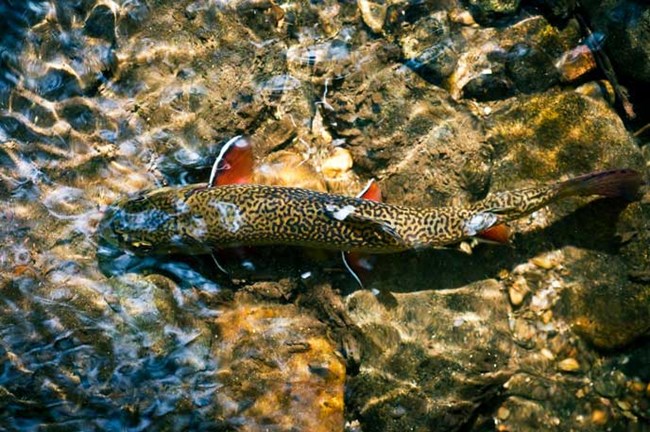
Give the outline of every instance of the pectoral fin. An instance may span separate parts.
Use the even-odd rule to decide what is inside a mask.
[[[346,252],[342,251],[341,256],[344,265],[352,277],[353,277],[362,289],[366,284],[374,267],[376,257],[372,255],[358,252]],[[360,198],[378,202],[382,202],[382,197],[380,188],[376,181],[372,178],[366,185],[363,190],[357,194],[357,198]],[[354,209],[352,208],[348,216],[351,215]]]
[[[342,250],[341,255],[344,265],[352,277],[353,277],[362,289],[366,284],[373,269],[376,258],[375,256],[354,252],[343,252]]]
[[[227,142],[222,148],[218,156],[213,165],[208,185],[210,187],[232,184],[244,184],[252,182],[254,163],[253,151],[251,142],[247,137],[237,136]]]
[[[506,244],[510,243],[510,238],[511,232],[510,228],[504,224],[497,224],[478,233],[476,236],[479,240],[491,243]]]
[[[364,188],[356,197],[377,202],[382,202],[382,195],[380,187],[374,179],[371,179]]]

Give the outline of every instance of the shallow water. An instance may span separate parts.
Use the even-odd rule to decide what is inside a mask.
[[[638,116],[632,120],[623,102],[606,103],[619,88],[606,83],[601,61],[592,56],[617,35],[600,30],[591,34],[573,18],[525,2],[520,9],[494,15],[458,2],[355,2],[30,0],[0,4],[0,107],[0,430],[552,430],[645,430],[650,427],[650,331],[650,208],[647,194],[635,204],[574,199],[541,210],[514,224],[514,247],[476,246],[470,256],[454,250],[412,252],[379,258],[367,289],[359,289],[334,254],[274,247],[218,257],[229,273],[220,272],[210,257],[137,257],[103,242],[96,231],[108,206],[126,195],[162,186],[205,182],[221,146],[235,135],[248,134],[255,141],[259,181],[355,195],[371,177],[378,178],[387,202],[423,206],[468,203],[495,191],[544,183],[593,170],[629,165],[647,176],[650,160],[647,131],[633,136],[648,120],[641,98],[649,83],[614,63]],[[643,18],[650,12],[641,5],[610,12]],[[563,64],[568,52],[575,63]]]

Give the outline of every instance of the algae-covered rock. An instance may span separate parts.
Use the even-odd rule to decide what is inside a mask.
[[[649,239],[642,228],[646,211],[644,205],[635,203],[629,205],[622,201],[596,201],[585,206],[582,198],[583,208],[575,201],[565,200],[539,212],[528,220],[516,222],[519,232],[534,232],[541,227],[548,227],[545,236],[530,235],[522,247],[533,249],[549,242],[578,245],[595,251],[565,249],[566,269],[574,277],[564,278],[562,284],[572,288],[563,291],[564,311],[576,331],[597,346],[610,348],[627,344],[645,332],[648,326],[647,291],[643,286],[630,281],[629,275],[635,271],[646,269],[650,262],[642,250],[647,250]],[[495,150],[496,162],[493,171],[493,187],[500,189],[511,188],[516,184],[528,184],[531,177],[548,181],[557,181],[558,177],[569,173],[573,175],[616,167],[629,167],[643,170],[640,151],[620,119],[606,102],[571,91],[564,91],[520,98],[504,103],[491,119],[490,140]],[[627,253],[628,258],[618,258],[615,253]]]
[[[478,120],[464,107],[452,101],[444,90],[432,86],[410,70],[387,67],[376,72],[362,80],[363,85],[360,89],[355,81],[346,82],[331,95],[330,103],[338,109],[327,114],[332,127],[338,135],[345,138],[357,168],[379,177],[387,201],[397,200],[424,205],[441,205],[452,197],[463,193],[462,167],[474,159],[481,158],[482,133]]]
[[[357,375],[349,378],[350,398],[347,404],[357,410],[364,430],[375,431],[422,430],[435,427],[440,430],[457,430],[470,427],[474,413],[482,406],[491,402],[511,373],[509,366],[512,344],[508,328],[508,305],[498,283],[488,280],[459,289],[443,291],[425,291],[395,295],[395,305],[388,308],[368,291],[360,291],[346,298],[347,309],[351,320],[360,332],[361,367]]]
[[[572,14],[576,7],[576,0],[532,0],[526,3],[532,4],[539,7],[547,14],[554,18],[565,19]]]
[[[646,284],[631,283],[628,278],[625,262],[617,257],[601,253],[590,252],[567,248],[564,252],[568,260],[572,261],[566,283],[566,288],[562,293],[558,309],[558,314],[567,318],[572,325],[574,331],[599,348],[611,349],[627,345],[642,335],[647,335],[650,330],[650,287]],[[592,275],[597,273],[601,276],[595,280]]]
[[[482,21],[488,23],[492,20],[507,17],[513,15],[518,11],[520,4],[520,0],[468,0],[468,3],[472,12],[478,21]]]
[[[494,187],[512,186],[515,178],[535,178],[539,181],[556,180],[560,174],[578,174],[595,170],[616,167],[639,168],[641,163],[640,153],[634,141],[625,128],[621,119],[608,103],[571,91],[553,91],[542,94],[517,98],[505,102],[498,107],[489,122],[489,140],[495,151],[496,169],[494,179]]]

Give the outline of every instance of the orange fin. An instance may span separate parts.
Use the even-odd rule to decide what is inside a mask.
[[[476,234],[476,237],[484,241],[502,244],[508,244],[510,240],[511,231],[509,227],[504,224],[498,224]]]
[[[362,289],[367,281],[375,265],[376,257],[374,256],[356,252],[346,252],[342,251],[341,254],[344,265],[350,274],[357,282]]]
[[[381,190],[377,182],[373,179],[371,179],[364,188],[356,197],[364,199],[378,202],[382,202],[382,195]]]
[[[621,197],[631,201],[637,198],[639,193],[639,189],[644,183],[643,179],[640,173],[631,169],[619,169],[592,173],[577,177],[564,182],[559,185],[559,193],[561,196],[580,195],[600,195],[608,197]]]
[[[252,182],[254,161],[251,141],[247,137],[237,136],[227,142],[222,148],[213,166],[208,185],[210,187],[232,184],[243,184]]]
[[[342,252],[341,254],[344,265],[350,274],[357,282],[361,288],[363,288],[373,270],[376,257],[371,255],[357,252]],[[382,196],[380,187],[374,179],[371,179],[356,197],[377,202],[382,202]]]

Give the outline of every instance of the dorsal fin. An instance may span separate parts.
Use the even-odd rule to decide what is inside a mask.
[[[227,142],[222,148],[213,166],[208,184],[208,187],[220,186],[231,184],[243,184],[252,182],[254,161],[251,141],[247,137],[241,136],[236,136]]]
[[[377,182],[372,178],[366,185],[362,191],[356,197],[364,199],[378,202],[382,202],[382,197],[381,190]]]

